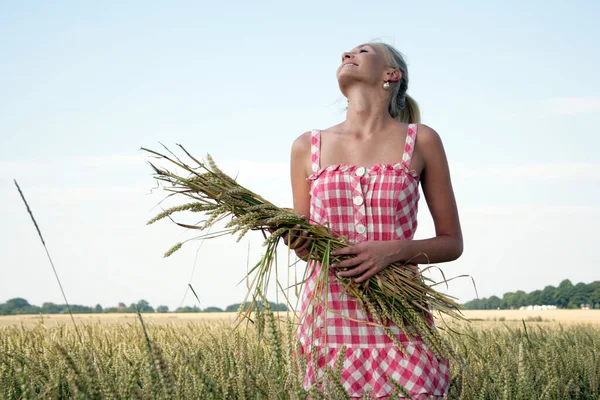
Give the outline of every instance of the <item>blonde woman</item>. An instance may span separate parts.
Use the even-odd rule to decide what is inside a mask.
[[[440,137],[436,131],[420,122],[420,113],[416,102],[407,94],[409,80],[406,62],[399,51],[386,43],[368,43],[343,53],[336,74],[341,92],[349,100],[345,121],[326,129],[306,132],[294,141],[291,154],[291,175],[294,209],[315,223],[328,224],[332,231],[348,237],[352,245],[341,250],[337,254],[352,255],[349,259],[331,267],[333,273],[363,282],[393,262],[410,260],[414,263],[441,263],[457,259],[463,252],[462,234],[446,156]],[[400,383],[414,399],[442,398],[448,395],[449,360],[439,359],[419,340],[411,341],[399,327],[390,322],[390,329],[404,345],[408,356],[402,354],[370,315],[366,315],[353,298],[345,294],[342,286],[333,276],[329,279],[327,315],[323,315],[324,306],[309,303],[320,264],[310,260],[311,275],[301,296],[302,312],[308,311],[299,332],[301,350],[308,358],[305,384],[306,388],[321,380],[326,366],[335,364],[342,346],[346,347],[341,376],[342,384],[352,398],[359,398],[368,393],[371,398],[387,398],[395,391],[388,377]],[[420,183],[435,225],[436,237],[422,240],[413,240],[416,225]],[[303,234],[293,238],[291,246],[299,257],[307,258],[310,240]]]

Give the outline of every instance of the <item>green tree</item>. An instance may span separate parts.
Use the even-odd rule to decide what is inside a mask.
[[[277,303],[272,302],[268,302],[269,305],[272,311],[287,311],[288,309],[286,304],[282,303],[277,304]],[[240,309],[241,303],[235,303],[226,307],[225,311],[228,312],[236,312]],[[250,303],[245,303],[242,310],[246,311],[250,307]],[[256,304],[256,307],[263,309],[264,307],[262,303],[262,302]]]
[[[161,313],[168,313],[169,311],[169,310],[168,306],[164,305],[161,305],[157,307],[156,312]]]
[[[513,292],[508,292],[503,295],[503,297],[501,303],[501,308],[504,309],[511,309],[515,308],[515,293]]]
[[[271,307],[273,311],[287,311],[288,309],[287,305],[284,303],[271,303]]]
[[[482,305],[482,299],[478,299],[478,298],[469,301],[463,304],[464,308],[470,310],[477,310],[481,309]]]
[[[23,307],[16,309],[12,310],[12,314],[20,315],[35,314],[39,314],[40,312],[40,308],[36,306],[29,306],[27,307]]]
[[[239,307],[240,307],[241,303],[233,303],[235,304],[228,305],[225,309],[226,312],[234,312],[238,311]],[[246,304],[245,309],[247,309],[248,305],[249,304]]]
[[[143,300],[138,301],[138,302],[135,306],[129,307],[135,311],[136,305],[139,312],[154,312],[154,308],[150,306],[148,302],[147,301],[142,299]]]
[[[540,290],[536,290],[532,292],[528,294],[527,294],[526,298],[525,303],[526,306],[535,305],[539,305],[543,304],[540,301],[542,295],[542,291]]]
[[[202,311],[204,312],[223,312],[223,309],[216,307],[207,307],[207,308]]]
[[[42,304],[42,306],[40,312],[44,314],[57,314],[63,312],[64,308],[60,306],[50,302],[46,302]]]
[[[564,279],[559,285],[555,293],[554,298],[554,304],[559,308],[566,308],[568,305],[574,292],[574,287],[569,279]]]
[[[589,299],[589,301],[592,307],[598,309],[596,308],[600,308],[600,288],[598,288],[594,290]]]
[[[589,284],[588,285],[589,290],[590,292],[590,296],[596,289],[600,289],[600,281],[595,281]]]
[[[200,308],[197,308],[199,307],[195,305],[191,307],[187,306],[177,308],[175,312],[178,313],[190,313],[201,312]]]
[[[94,309],[94,312],[97,313],[102,313],[103,311],[103,307],[99,304],[97,304]]]
[[[487,309],[497,309],[500,307],[501,299],[498,297],[494,295],[493,295],[491,296],[490,296],[487,302]]]
[[[71,311],[74,313],[92,313],[93,311],[92,307],[80,305],[75,304],[77,305],[71,305]],[[65,304],[64,308],[65,312],[67,310],[66,306]]]
[[[28,301],[22,298],[14,298],[7,301],[6,304],[10,305],[12,308],[16,309],[28,307],[32,307],[31,306],[28,302]]]
[[[524,291],[520,290],[514,294],[513,300],[513,304],[514,308],[519,308],[526,305],[527,295]]]
[[[0,303],[0,315],[10,315],[12,310],[12,308],[8,305],[6,303],[2,303],[1,305]]]
[[[540,305],[554,305],[555,299],[554,301],[556,291],[557,289],[553,286],[549,285],[551,286],[546,286],[542,291],[539,301],[540,301]]]
[[[593,288],[589,285],[580,282],[574,286],[572,295],[567,306],[569,308],[579,308],[583,304],[588,304],[591,296],[593,292]]]

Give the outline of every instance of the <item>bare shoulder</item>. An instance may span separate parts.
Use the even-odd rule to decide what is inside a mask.
[[[341,133],[342,131],[341,127],[343,123],[339,123],[339,124],[334,125],[327,128],[323,129],[320,130],[321,137],[331,138]]]
[[[430,157],[435,157],[439,156],[444,153],[444,147],[440,136],[437,131],[427,125],[423,124],[419,124],[415,146],[418,152],[420,152],[424,157],[426,159]]]
[[[295,139],[293,143],[292,150],[293,154],[303,154],[310,153],[311,149],[311,144],[312,131],[307,131],[302,134]],[[333,133],[339,132],[341,123],[324,129],[319,130],[321,135],[321,136],[326,135]]]
[[[419,144],[424,147],[437,146],[441,145],[441,138],[437,131],[427,125],[423,124],[418,124],[417,143],[417,147]]]
[[[291,155],[291,169],[292,174],[305,179],[311,173],[311,131],[307,131],[297,137],[292,144]]]
[[[306,131],[297,137],[294,141],[292,145],[292,155],[302,155],[310,152],[311,144],[311,131]]]

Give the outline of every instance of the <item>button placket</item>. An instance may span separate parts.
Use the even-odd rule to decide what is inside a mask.
[[[366,216],[364,201],[364,195],[362,190],[361,179],[365,176],[366,170],[364,167],[359,167],[354,171],[353,178],[354,184],[353,186],[354,190],[352,199],[354,212],[354,227],[358,241],[363,241],[367,239]]]

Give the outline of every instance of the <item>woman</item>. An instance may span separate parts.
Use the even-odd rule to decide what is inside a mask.
[[[341,92],[348,100],[347,119],[331,128],[304,133],[294,141],[291,154],[291,175],[294,209],[304,215],[310,215],[310,222],[328,225],[334,233],[347,236],[352,245],[337,252],[352,257],[332,266],[333,273],[363,282],[393,262],[440,263],[457,259],[462,253],[463,245],[460,224],[446,157],[440,137],[432,128],[421,124],[418,106],[407,93],[409,79],[406,64],[400,52],[388,44],[370,42],[343,54],[336,74]],[[360,321],[374,322],[373,317],[365,314],[353,298],[345,294],[342,286],[333,276],[329,279],[327,316],[322,315],[322,307],[309,305],[319,264],[315,262],[315,270],[309,279],[302,295],[302,311],[307,313],[299,334],[302,351],[308,358],[305,384],[307,388],[323,377],[324,366],[336,364],[342,345],[346,348],[341,375],[343,384],[350,396],[359,398],[367,393],[376,398],[387,398],[395,390],[388,380],[388,375],[404,386],[414,399],[434,398],[446,396],[449,384],[449,360],[438,360],[420,340],[410,341],[397,325],[389,326],[404,345],[409,356],[404,356],[378,326]],[[436,237],[424,240],[412,240],[417,224],[417,206],[420,182],[435,225]],[[307,258],[310,242],[304,233],[291,239],[291,246],[300,258]]]

